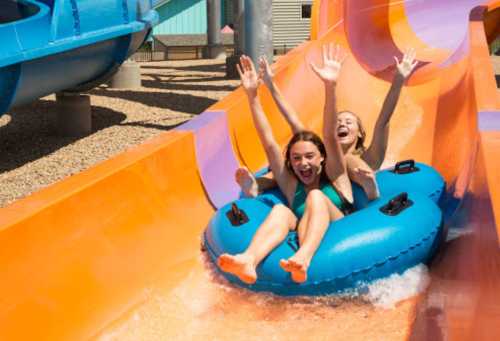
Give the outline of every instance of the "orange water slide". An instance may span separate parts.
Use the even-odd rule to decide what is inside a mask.
[[[414,315],[408,322],[404,338],[413,339],[488,340],[500,337],[500,327],[494,322],[500,320],[500,222],[500,102],[488,53],[487,39],[498,32],[498,21],[487,19],[498,15],[500,1],[489,2],[458,0],[455,5],[436,6],[434,1],[352,0],[316,0],[313,12],[312,39],[276,62],[276,81],[287,98],[300,114],[300,118],[313,130],[320,131],[323,102],[322,85],[308,67],[309,61],[319,61],[322,43],[338,42],[349,52],[338,87],[339,108],[358,112],[370,133],[390,82],[395,56],[401,56],[406,47],[416,47],[420,66],[404,89],[392,121],[386,164],[410,158],[433,165],[442,173],[448,183],[447,226],[455,237],[449,240],[431,267],[432,280],[427,293],[412,301]],[[147,288],[161,282],[162,290],[167,292],[180,284],[193,269],[199,267],[200,235],[217,206],[235,194],[231,175],[238,162],[256,171],[266,164],[264,152],[258,141],[244,93],[238,89],[191,122],[86,171],[71,177],[0,210],[0,340],[81,340],[96,337],[147,300]],[[284,145],[291,134],[266,89],[260,89],[260,96],[278,141]],[[451,13],[455,18],[447,23],[442,17]],[[170,328],[183,328],[175,322]]]

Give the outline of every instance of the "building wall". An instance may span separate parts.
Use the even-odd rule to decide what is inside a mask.
[[[153,29],[153,34],[207,34],[207,7],[206,0],[172,0],[157,8],[160,18],[160,23]],[[232,0],[221,0],[221,28],[226,25],[232,23]]]
[[[221,18],[222,20],[221,27],[225,27],[224,26],[229,24],[233,24],[233,16],[234,18],[233,11],[233,4],[232,0],[221,0],[222,14]]]
[[[160,24],[155,27],[153,31],[153,35],[176,34],[207,34],[207,27],[206,0],[172,0],[157,8],[160,18]],[[309,38],[310,34],[310,18],[306,19],[302,18],[302,5],[312,5],[313,0],[272,0],[273,22],[273,44],[276,49],[281,50],[283,49],[288,50],[298,45]],[[232,22],[232,0],[222,0],[222,4],[221,27]]]
[[[160,22],[153,30],[153,35],[168,34],[207,34],[207,29],[206,0],[173,0],[156,9],[158,11],[160,18]]]
[[[273,0],[272,6],[273,24],[273,44],[276,49],[283,49],[286,45],[286,49],[292,48],[298,45],[310,37],[310,26],[311,22],[310,18],[306,19],[302,18],[302,5],[312,5],[313,1],[311,0]]]

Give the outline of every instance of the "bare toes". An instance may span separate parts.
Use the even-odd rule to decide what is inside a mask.
[[[240,186],[244,194],[248,197],[253,197],[257,196],[258,192],[257,183],[255,178],[253,174],[245,167],[241,167],[236,170],[235,177],[236,181]]]
[[[292,272],[292,280],[297,283],[302,283],[306,281],[307,279],[307,272],[302,270],[300,271],[296,271]]]
[[[293,271],[293,267],[290,261],[288,260],[283,259],[281,260],[280,261],[280,266],[287,272],[291,272]]]

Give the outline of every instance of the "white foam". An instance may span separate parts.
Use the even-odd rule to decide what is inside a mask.
[[[394,273],[388,277],[377,280],[365,285],[361,285],[357,288],[347,289],[339,293],[323,296],[309,296],[286,297],[289,302],[306,302],[332,306],[336,306],[343,302],[358,301],[360,300],[371,304],[376,307],[384,309],[394,309],[397,303],[417,295],[425,291],[429,285],[430,279],[429,271],[427,266],[422,263],[408,269],[401,274]],[[282,297],[269,293],[258,293],[243,289],[227,281],[221,274],[217,273],[213,264],[208,258],[202,256],[202,261],[205,265],[211,279],[218,288],[228,292],[239,292],[242,296],[253,297],[253,301],[258,305],[266,306],[270,301],[283,299]]]
[[[345,291],[342,295],[282,297],[267,293],[257,293],[231,284],[223,276],[216,272],[212,263],[204,254],[200,262],[176,285],[165,290],[161,286],[144,292],[145,301],[131,312],[126,318],[102,332],[97,339],[101,341],[170,340],[216,340],[232,340],[249,339],[290,340],[315,339],[313,340],[347,339],[353,336],[353,331],[357,332],[355,339],[379,339],[382,334],[389,339],[395,339],[407,325],[407,307],[391,309],[397,302],[424,290],[428,281],[427,267],[420,265],[413,268],[400,275],[395,275],[366,286],[358,290]],[[374,328],[364,329],[368,322]],[[383,308],[373,309],[372,305]],[[297,329],[298,322],[302,327]]]
[[[422,264],[416,266],[407,270],[402,274],[394,274],[386,278],[374,281],[368,285],[368,292],[364,295],[366,299],[374,305],[374,306],[386,309],[391,309],[395,307],[396,303],[421,293],[426,289],[430,281],[430,277],[428,272],[428,268]]]

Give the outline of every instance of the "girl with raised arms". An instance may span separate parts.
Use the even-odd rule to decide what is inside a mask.
[[[324,142],[313,132],[302,130],[295,133],[286,147],[284,155],[274,137],[269,123],[264,113],[257,94],[257,90],[260,81],[251,59],[242,55],[238,68],[243,88],[246,92],[252,115],[253,121],[266,154],[274,178],[287,200],[287,204],[278,204],[273,207],[270,213],[258,229],[249,246],[244,252],[236,255],[222,254],[217,261],[222,270],[235,275],[244,282],[251,284],[257,280],[256,267],[272,250],[284,240],[290,230],[297,230],[299,241],[299,249],[291,258],[280,260],[280,266],[289,273],[294,281],[300,283],[307,280],[307,272],[310,262],[321,242],[330,222],[342,218],[350,205],[344,198],[352,198],[352,191],[342,147],[339,141],[335,89],[345,55],[338,46],[331,44],[323,46],[323,66],[318,66],[311,63],[311,67],[324,84],[325,99],[324,110]]]

